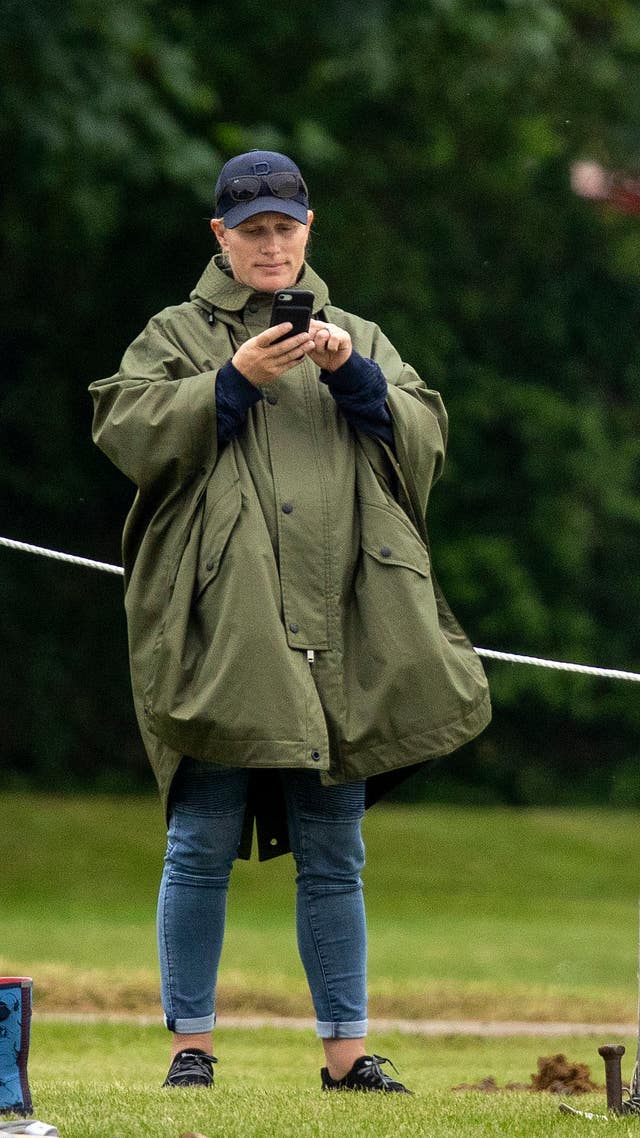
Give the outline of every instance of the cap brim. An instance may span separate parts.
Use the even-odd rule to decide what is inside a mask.
[[[308,206],[294,199],[284,199],[264,195],[247,202],[238,203],[225,213],[223,217],[225,228],[232,228],[251,217],[264,212],[276,212],[291,217],[302,224],[306,224],[308,220]]]

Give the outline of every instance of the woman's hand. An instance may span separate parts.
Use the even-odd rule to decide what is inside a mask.
[[[349,333],[333,324],[311,319],[309,333],[313,337],[314,347],[308,353],[313,362],[323,370],[333,372],[343,365],[350,358],[352,351],[352,342]]]
[[[274,342],[291,330],[292,324],[287,322],[272,327],[250,339],[240,346],[232,358],[232,362],[239,372],[255,386],[265,385],[273,382],[303,359],[305,354],[311,354],[316,345],[310,333],[302,333],[291,337],[279,343]]]

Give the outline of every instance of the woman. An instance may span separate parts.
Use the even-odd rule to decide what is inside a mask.
[[[360,825],[365,807],[427,758],[449,752],[481,731],[491,716],[486,681],[476,655],[441,597],[431,574],[425,523],[428,490],[442,468],[446,430],[445,409],[374,325],[330,305],[327,287],[304,260],[313,215],[300,171],[286,155],[254,150],[227,161],[218,178],[213,231],[222,252],[210,262],[187,303],[163,310],[127,350],[117,375],[93,384],[95,441],[138,488],[123,538],[132,680],[137,716],[169,820],[168,845],[158,907],[158,932],[165,1022],[173,1034],[172,1063],[164,1085],[212,1085],[215,989],[230,871],[235,858],[249,856],[255,822],[260,859],[293,850],[297,871],[297,934],[324,1049],[322,1088],[407,1092],[366,1048],[366,927],[360,874],[365,860]],[[315,294],[309,331],[285,339],[290,323],[269,327],[273,292],[296,285]]]

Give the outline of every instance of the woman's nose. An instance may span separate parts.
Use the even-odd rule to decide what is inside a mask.
[[[266,234],[262,243],[263,251],[275,251],[279,246],[279,242],[277,234],[275,232]]]

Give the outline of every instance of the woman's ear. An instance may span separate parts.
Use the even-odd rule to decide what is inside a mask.
[[[223,248],[224,234],[225,231],[223,219],[212,218],[210,222],[210,226],[221,248]]]

